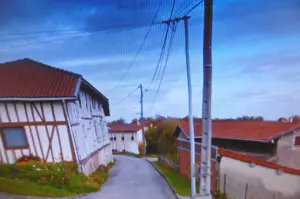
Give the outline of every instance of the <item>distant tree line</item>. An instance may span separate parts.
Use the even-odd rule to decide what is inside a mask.
[[[160,115],[156,115],[153,117],[146,117],[142,120],[147,121],[149,121],[153,123],[156,123],[161,121],[170,120],[175,120],[180,121],[178,120],[188,121],[189,117],[188,116],[182,117],[184,118],[176,117],[171,117],[169,116],[165,117]],[[261,116],[240,116],[242,117],[232,118],[215,118],[212,120],[226,120],[231,121],[229,120],[246,121],[264,121],[264,118]],[[295,115],[288,118],[282,117],[281,117],[276,121],[283,122],[300,122],[300,116],[296,115]],[[116,123],[124,124],[127,122],[122,118],[120,118],[109,123],[111,124]],[[137,123],[140,121],[140,118],[134,118],[130,123],[132,124]],[[203,118],[199,117],[194,116],[194,120],[197,121],[201,121],[202,119]]]

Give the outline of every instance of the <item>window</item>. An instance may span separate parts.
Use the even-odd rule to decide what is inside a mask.
[[[294,139],[294,144],[293,142],[294,146],[300,147],[300,136],[295,136]]]
[[[28,144],[25,133],[23,128],[3,128],[2,131],[2,140],[3,138],[5,148],[10,149],[21,149],[30,147],[28,145]]]

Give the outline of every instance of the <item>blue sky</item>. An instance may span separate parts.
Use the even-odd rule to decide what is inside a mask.
[[[149,85],[157,63],[162,43],[165,25],[154,25],[140,54],[128,74],[115,89],[111,90],[126,70],[132,60],[144,37],[159,4],[160,0],[140,0],[136,1],[110,0],[1,0],[0,4],[0,62],[8,61],[27,57],[54,66],[80,73],[110,99],[111,113],[110,120],[122,117],[128,120],[139,115],[139,92],[137,91],[120,103],[121,98],[125,96],[141,83],[146,87]],[[300,113],[300,0],[295,0],[214,0],[213,41],[213,91],[212,116],[222,118],[246,115],[261,116],[271,120],[289,116]],[[149,91],[144,93],[145,109],[145,117],[160,114],[167,116],[185,116],[188,112],[184,44],[183,24],[179,22],[163,83],[156,101],[152,107],[153,101],[160,77],[156,78]],[[203,4],[192,12],[190,23],[190,47],[192,74],[194,115],[201,116],[202,86],[202,48],[203,26]],[[119,29],[124,26],[140,27],[123,31],[58,33],[37,34],[38,31],[59,30],[74,30],[83,29],[101,30],[113,27]],[[164,0],[157,21],[168,19],[173,0]],[[175,15],[181,11],[185,0],[176,0]],[[36,34],[11,35],[27,32]]]

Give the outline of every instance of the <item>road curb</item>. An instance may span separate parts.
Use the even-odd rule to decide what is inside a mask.
[[[79,198],[83,196],[90,195],[88,194],[81,194],[73,196],[65,197],[45,197],[29,196],[17,195],[11,194],[4,192],[0,192],[0,194],[2,194],[8,196],[16,197],[22,199],[68,199]]]
[[[175,189],[167,179],[156,167],[153,163],[154,162],[152,162],[147,159],[146,158],[147,163],[148,161],[160,175],[166,182],[167,183],[169,187],[172,191],[176,199],[180,199]]]

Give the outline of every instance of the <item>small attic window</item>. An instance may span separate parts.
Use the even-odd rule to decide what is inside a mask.
[[[300,136],[295,136],[294,139],[293,145],[297,147],[300,147]]]

